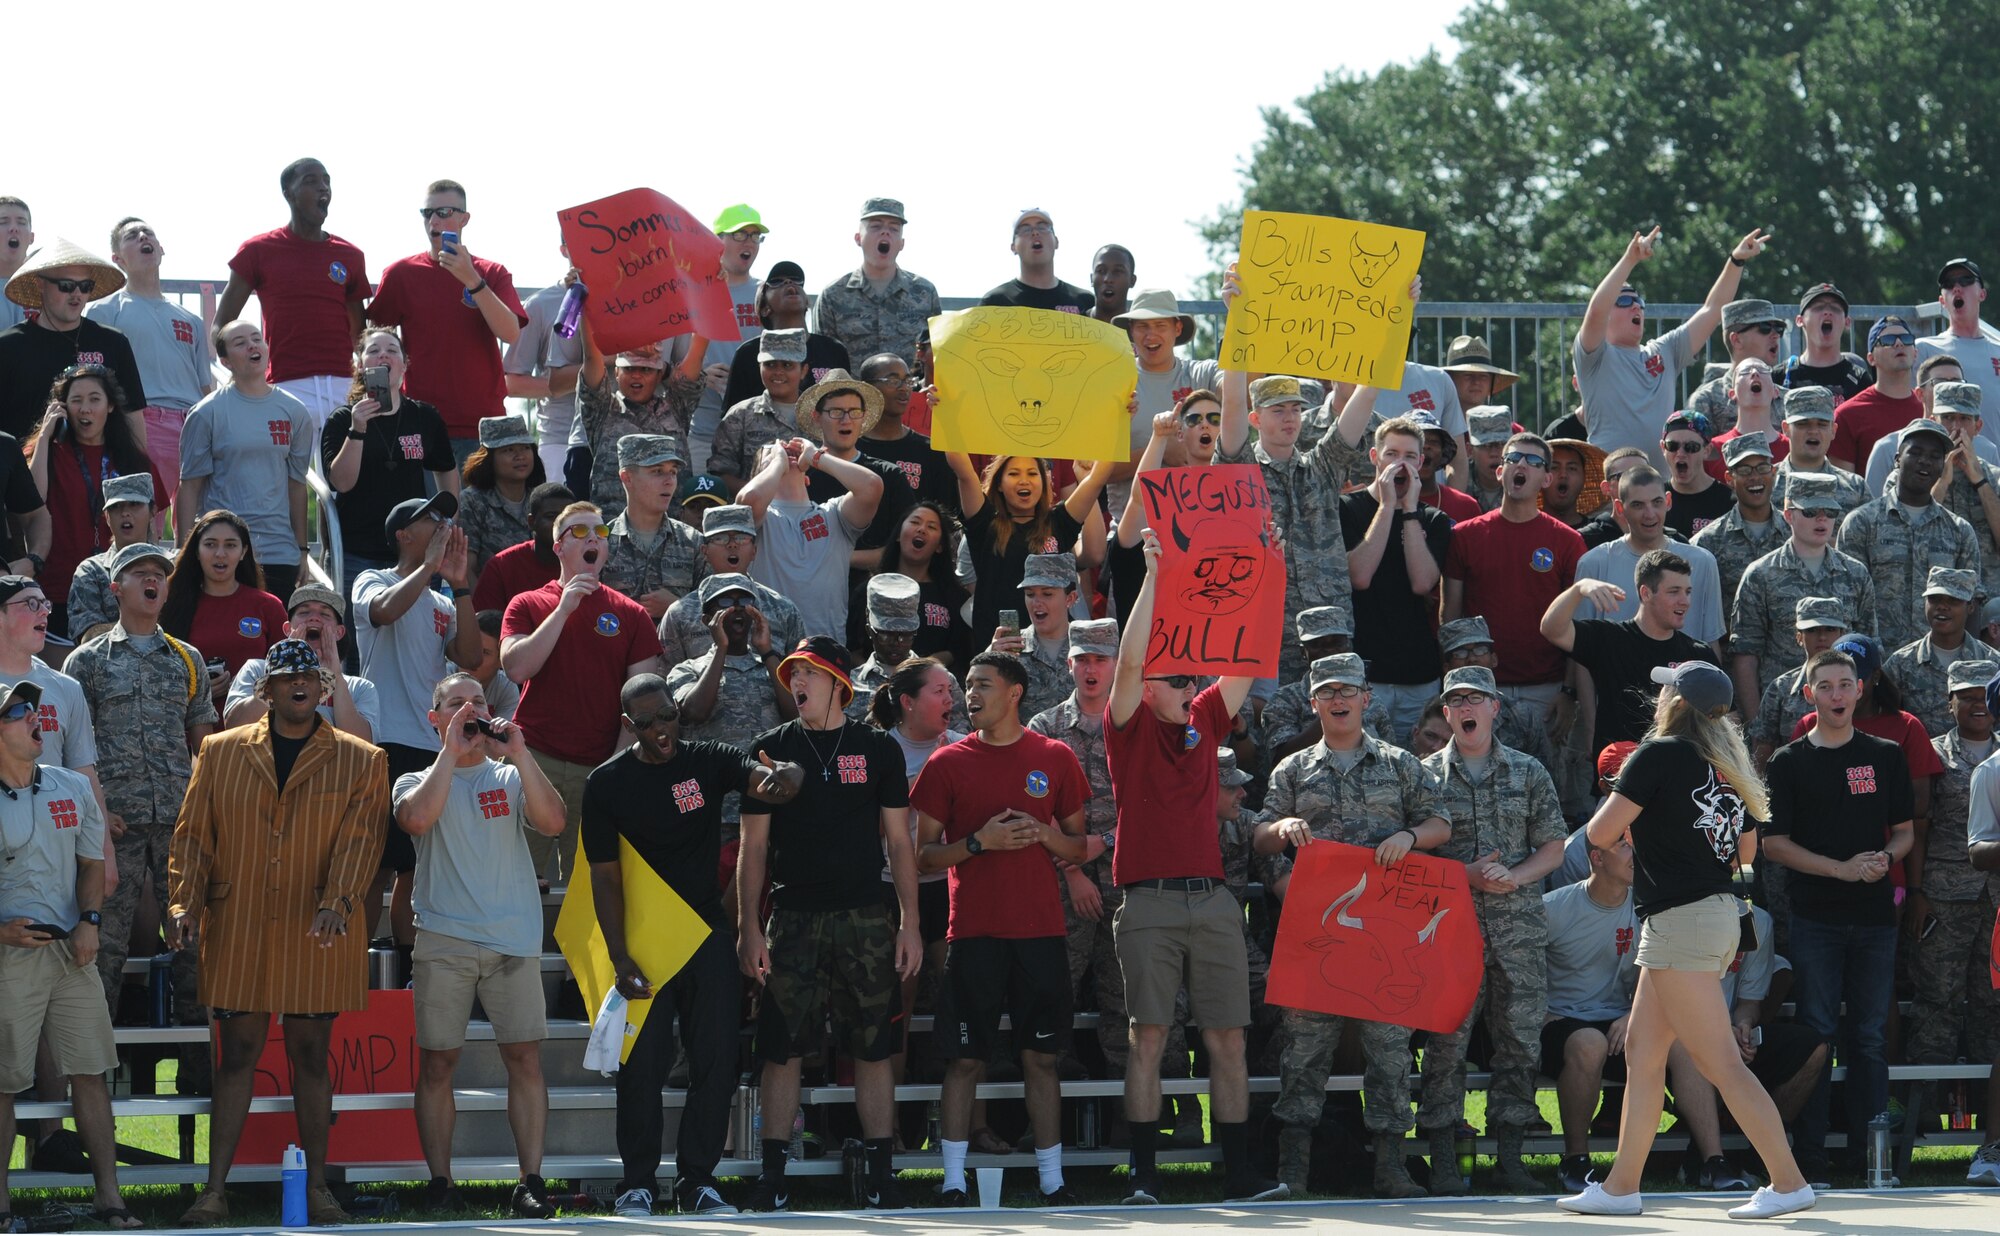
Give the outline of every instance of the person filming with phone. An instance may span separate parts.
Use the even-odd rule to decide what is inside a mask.
[[[354,361],[354,379],[346,403],[328,416],[319,444],[322,469],[337,495],[335,505],[340,525],[344,580],[353,581],[362,571],[391,567],[399,559],[394,537],[384,535],[384,521],[390,510],[404,501],[428,497],[425,473],[435,476],[436,489],[460,494],[460,478],[444,420],[433,405],[402,394],[408,361],[401,338],[393,328],[371,327],[360,338]]]

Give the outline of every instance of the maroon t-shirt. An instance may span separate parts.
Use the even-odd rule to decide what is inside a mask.
[[[370,290],[363,253],[358,247],[330,232],[319,242],[301,240],[285,226],[244,241],[228,266],[257,295],[263,317],[262,328],[269,354],[267,380],[273,383],[312,376],[346,376],[352,373],[354,340],[347,305],[365,300]]]
[[[1121,886],[1148,879],[1206,877],[1219,878],[1223,876],[1214,806],[1218,787],[1218,749],[1230,732],[1231,721],[1218,683],[1203,690],[1193,698],[1188,726],[1171,726],[1142,703],[1121,729],[1113,724],[1108,706],[1103,718],[1107,760],[1116,801],[1117,843],[1113,855],[1113,882]]]
[[[506,415],[506,389],[499,343],[477,305],[466,302],[464,285],[426,252],[392,262],[384,272],[379,291],[368,307],[368,317],[375,323],[400,327],[410,363],[404,392],[437,408],[452,438],[476,438],[480,418]],[[524,328],[530,321],[516,294],[510,272],[501,264],[473,257],[474,268]]]
[[[1830,456],[1850,461],[1857,468],[1865,471],[1870,453],[1878,440],[1923,417],[1921,399],[1914,393],[1905,398],[1893,398],[1882,393],[1878,387],[1871,386],[1835,407],[1835,435],[1828,451]]]
[[[232,678],[246,660],[265,657],[271,645],[282,638],[287,615],[283,602],[273,594],[241,585],[234,593],[224,598],[203,593],[199,598],[187,639],[208,658],[223,660]]]
[[[1485,617],[1500,661],[1495,676],[1503,684],[1537,684],[1561,681],[1565,672],[1565,655],[1539,633],[1539,621],[1552,600],[1574,582],[1576,566],[1585,550],[1581,535],[1555,518],[1539,511],[1534,518],[1518,524],[1507,520],[1498,509],[1454,526],[1443,574],[1463,583],[1462,615]]]
[[[566,762],[594,766],[610,758],[616,746],[621,722],[620,694],[629,666],[661,654],[662,647],[652,620],[641,605],[606,585],[585,597],[566,621],[555,646],[537,674],[524,686],[515,717],[532,749]],[[530,635],[559,604],[563,585],[553,581],[539,589],[516,597],[505,608],[501,640]]]
[[[509,547],[493,555],[483,568],[474,589],[475,610],[499,609],[504,611],[516,596],[538,589],[557,578],[557,564],[545,561],[537,555],[532,540]]]

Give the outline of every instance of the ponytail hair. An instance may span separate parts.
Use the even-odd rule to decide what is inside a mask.
[[[1676,690],[1661,690],[1652,726],[1644,737],[1648,740],[1671,737],[1687,740],[1742,799],[1749,817],[1759,820],[1769,820],[1769,794],[1757,772],[1738,725],[1725,714],[1711,715],[1696,708]]]
[[[906,660],[894,670],[889,678],[877,688],[870,700],[868,718],[872,725],[885,731],[892,729],[903,719],[904,711],[901,698],[920,693],[932,671],[945,668],[936,658],[924,657]]]

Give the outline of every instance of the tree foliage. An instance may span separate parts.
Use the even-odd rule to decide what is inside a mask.
[[[1960,253],[2000,261],[2000,214],[1988,204],[1987,168],[2000,166],[2000,81],[1981,52],[2000,38],[2000,6],[1925,0],[1799,0],[1769,7],[1722,0],[1478,0],[1452,26],[1459,51],[1364,75],[1334,74],[1293,110],[1266,109],[1267,134],[1246,164],[1243,200],[1204,226],[1218,263],[1231,256],[1244,207],[1357,217],[1426,230],[1427,300],[1576,300],[1585,295],[1637,228],[1661,224],[1666,242],[1641,274],[1653,301],[1700,301],[1730,245],[1754,225],[1772,229],[1775,243],[1744,289],[1782,304],[1820,278],[1836,280],[1855,302],[1911,303],[1934,296],[1937,265]]]

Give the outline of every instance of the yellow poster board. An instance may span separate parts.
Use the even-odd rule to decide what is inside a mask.
[[[1130,403],[1136,388],[1137,367],[1129,336],[1121,329],[1080,314],[1015,307],[980,307],[935,316],[930,323],[940,404],[931,423],[933,444],[938,450],[1078,460],[1128,461],[1130,453]]]
[[[1241,292],[1230,309],[1220,350],[1222,369],[1307,376],[1390,389],[1400,387],[1415,312],[1408,289],[1420,266],[1426,235],[1419,231],[1338,218],[1274,212],[1245,211],[1237,269]]]
[[[626,1033],[620,1052],[621,1062],[628,1058],[640,1030],[668,980],[681,970],[712,929],[670,888],[623,837],[620,841],[620,873],[624,899],[627,948],[655,991],[654,999],[628,1001]],[[580,860],[557,919],[554,936],[581,990],[588,1013],[592,1018],[615,983],[615,974],[597,918],[588,864]]]

